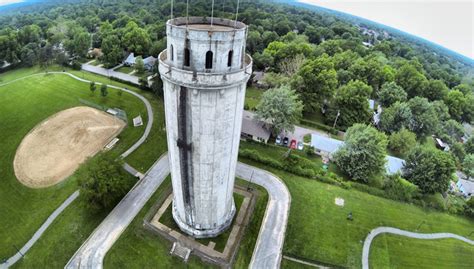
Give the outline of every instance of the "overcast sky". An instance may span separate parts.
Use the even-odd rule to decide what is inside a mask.
[[[13,3],[22,2],[24,1],[22,0],[0,0],[0,6]]]
[[[403,31],[426,39],[469,57],[474,59],[474,0],[455,0],[451,1],[447,0],[442,1],[430,0],[353,0],[298,0],[298,1],[340,11],[361,17],[396,28]]]

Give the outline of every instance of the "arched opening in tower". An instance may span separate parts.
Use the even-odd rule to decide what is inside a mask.
[[[213,53],[212,51],[208,51],[206,54],[206,58],[205,67],[207,69],[212,69]]]

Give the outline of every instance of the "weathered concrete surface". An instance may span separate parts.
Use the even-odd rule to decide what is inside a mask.
[[[267,190],[269,196],[267,206],[260,230],[249,267],[257,269],[266,268],[279,268],[282,257],[282,251],[285,235],[288,220],[291,201],[291,196],[285,184],[279,178],[267,171],[251,166],[242,163],[238,163],[236,172],[236,176],[261,186]]]
[[[47,219],[34,234],[30,240],[13,256],[7,259],[5,263],[0,264],[1,269],[10,267],[20,260],[36,242],[59,215],[79,196],[79,191],[76,191],[68,197]]]
[[[168,156],[166,153],[157,161],[143,179],[140,180],[94,231],[74,255],[64,268],[102,268],[103,260],[107,252],[118,239],[122,233],[142,208],[156,190],[161,184],[169,173],[169,167]]]
[[[159,69],[163,84],[167,137],[174,197],[173,204],[173,217],[182,231],[196,238],[213,237],[221,233],[230,226],[236,210],[232,195],[234,184],[243,109],[245,97],[246,83],[250,76],[252,64],[249,56],[244,58],[247,25],[226,19],[214,18],[215,26],[211,25],[210,18],[192,17],[188,21],[195,26],[187,28],[188,18],[178,18],[167,21],[167,49],[160,54]]]
[[[474,245],[474,240],[469,239],[456,234],[448,233],[417,233],[399,229],[391,227],[379,227],[370,231],[364,242],[362,257],[362,261],[363,269],[369,269],[369,259],[370,247],[372,242],[374,238],[380,234],[386,233],[398,235],[418,239],[430,240],[450,238],[459,240],[469,244]]]

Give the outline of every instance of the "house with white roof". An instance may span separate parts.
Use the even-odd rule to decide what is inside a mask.
[[[342,141],[328,137],[313,133],[311,136],[311,144],[315,149],[317,153],[321,155],[328,154],[331,159],[334,152],[335,153],[338,149],[344,145],[344,141]],[[405,162],[403,159],[386,155],[386,162],[385,166],[387,174],[394,174],[400,172],[400,174]]]

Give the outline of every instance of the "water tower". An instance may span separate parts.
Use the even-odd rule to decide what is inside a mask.
[[[233,192],[238,152],[246,85],[251,73],[252,63],[251,58],[245,54],[247,27],[244,23],[227,19],[196,17],[183,17],[169,20],[166,25],[167,41],[167,49],[159,55],[159,70],[163,83],[167,136],[173,191],[173,217],[182,231],[196,238],[215,237],[230,226],[236,210],[233,198]]]

